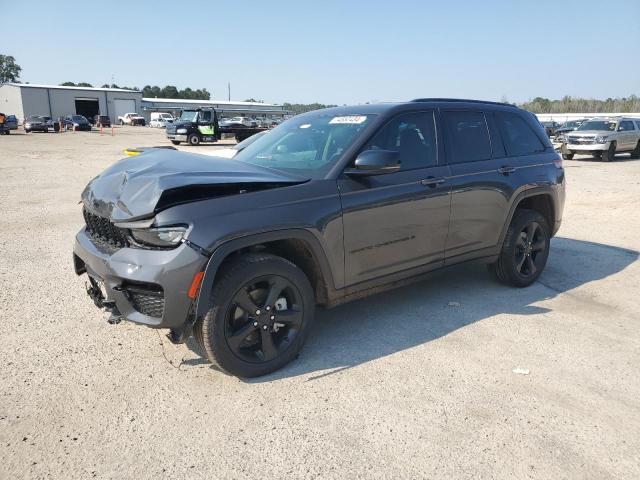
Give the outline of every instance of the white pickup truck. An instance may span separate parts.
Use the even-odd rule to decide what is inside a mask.
[[[558,137],[558,141],[562,144],[560,148],[563,159],[570,160],[576,154],[582,154],[591,155],[596,158],[600,158],[604,161],[613,161],[616,153],[629,152],[632,158],[640,158],[640,118],[618,117],[610,117],[608,118],[593,118],[584,122],[575,130]]]
[[[146,123],[145,118],[139,114],[135,113],[126,113],[123,115],[118,117],[118,123],[121,125],[140,125],[144,126]]]

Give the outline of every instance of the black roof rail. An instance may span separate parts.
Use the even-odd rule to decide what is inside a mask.
[[[448,98],[420,98],[409,101],[413,103],[416,102],[446,102],[467,103],[488,104],[506,106],[517,108],[516,106],[508,103],[491,101],[479,100],[466,99]]]

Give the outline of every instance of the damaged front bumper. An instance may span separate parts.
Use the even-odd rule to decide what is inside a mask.
[[[112,314],[110,321],[114,323],[123,319],[157,328],[170,328],[175,337],[181,337],[193,314],[192,307],[194,301],[188,294],[195,275],[204,269],[208,259],[205,255],[185,243],[172,250],[149,250],[137,248],[110,249],[104,246],[95,244],[84,228],[77,234],[74,249],[74,265],[76,274],[81,275],[85,273],[90,277],[87,292],[97,306],[109,310]]]

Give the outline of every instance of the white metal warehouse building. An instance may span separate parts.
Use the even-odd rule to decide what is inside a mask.
[[[281,105],[268,104],[255,102],[247,102],[153,98],[142,98],[142,93],[138,91],[113,88],[98,88],[9,83],[0,86],[0,111],[8,115],[14,115],[21,121],[32,115],[48,116],[55,119],[73,114],[83,115],[88,118],[99,114],[109,116],[112,122],[116,123],[118,117],[130,112],[142,113],[149,122],[151,112],[165,112],[177,115],[181,109],[214,107],[221,116],[227,117],[240,115],[263,118],[281,118],[287,113]]]
[[[32,115],[42,115],[57,118],[72,114],[83,115],[88,118],[98,114],[109,116],[114,123],[118,117],[128,112],[140,112],[142,96],[140,92],[125,89],[76,87],[10,83],[0,86],[0,111],[6,114],[15,115],[21,122],[25,118]]]

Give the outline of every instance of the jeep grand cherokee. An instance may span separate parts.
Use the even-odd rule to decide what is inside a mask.
[[[550,240],[560,226],[565,194],[564,172],[561,161],[534,115],[510,105],[467,100],[419,99],[411,102],[331,108],[295,116],[229,159],[158,149],[119,161],[91,181],[81,195],[85,224],[75,239],[74,257],[76,274],[89,274],[88,292],[97,306],[110,310],[112,323],[122,319],[170,330],[170,339],[181,343],[193,334],[210,360],[232,374],[247,378],[272,372],[296,357],[309,333],[317,305],[329,307],[414,280],[435,269],[470,260],[483,260],[500,282],[517,287],[527,287],[539,277],[547,262]]]

